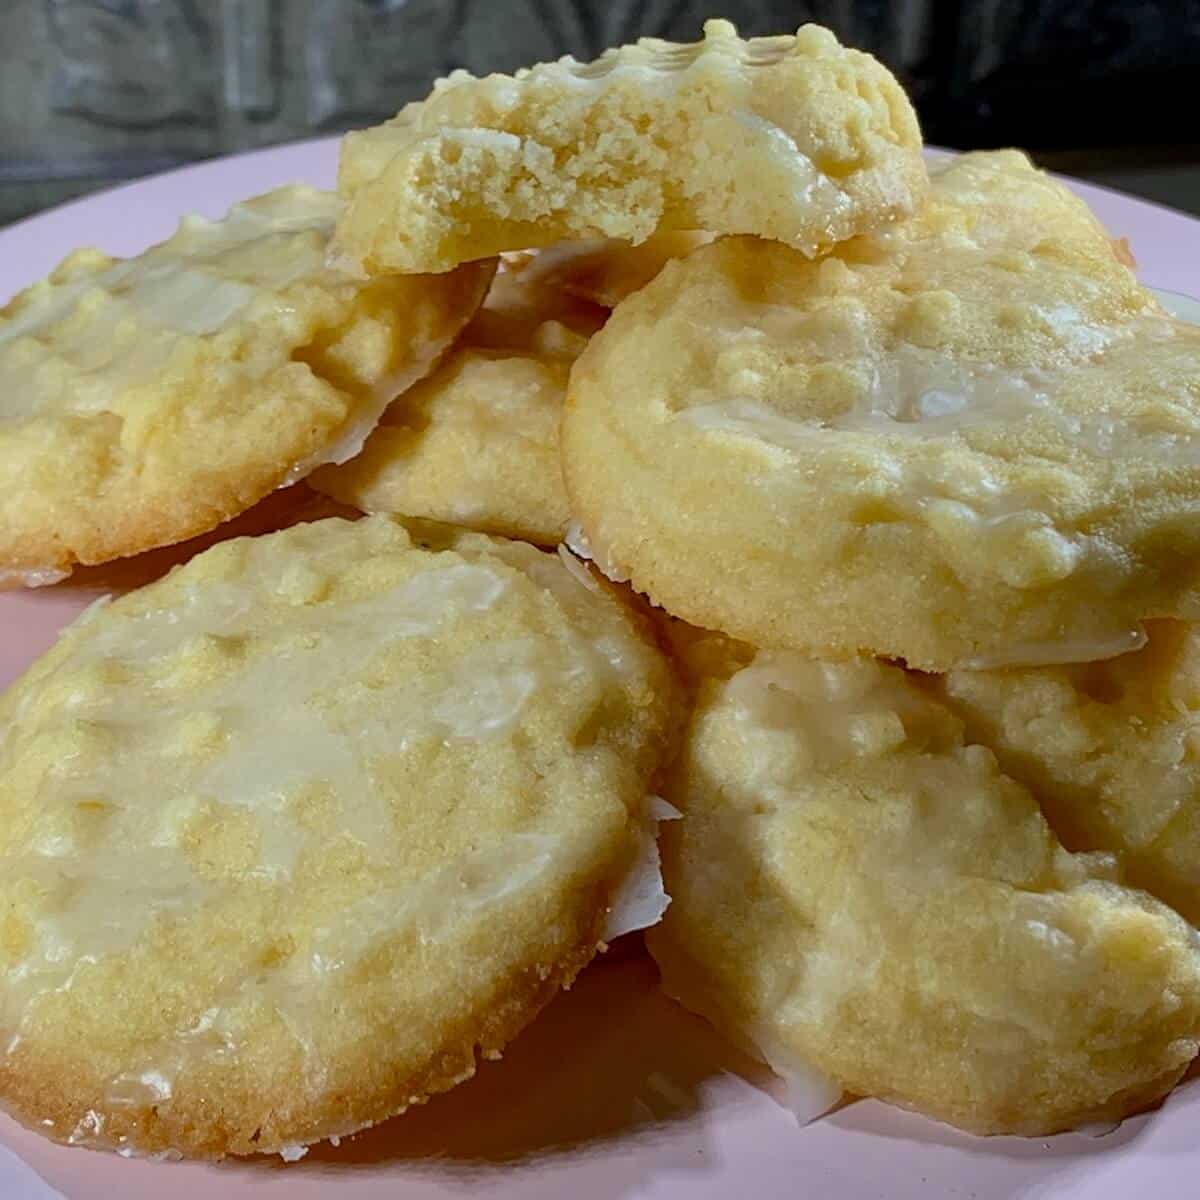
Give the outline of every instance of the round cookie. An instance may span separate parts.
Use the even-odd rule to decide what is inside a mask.
[[[1126,1115],[1164,1096],[1200,1049],[1200,941],[1183,919],[1151,897],[1115,883],[1109,855],[1071,855],[1060,846],[1028,793],[1000,770],[988,749],[964,742],[961,723],[896,668],[865,660],[821,663],[790,652],[761,652],[748,660],[739,649],[703,687],[667,797],[684,815],[663,828],[663,870],[672,906],[647,937],[668,991],[784,1075],[812,1086],[813,1070],[831,1081],[824,1103],[841,1091],[885,1099],[975,1132],[1040,1135]]]
[[[379,126],[345,136],[337,186],[346,206],[338,221],[336,249],[340,261],[368,273],[445,270],[463,261],[572,239],[615,238],[639,244],[659,230],[700,229],[777,238],[809,252],[913,212],[926,188],[920,133],[911,105],[895,78],[872,57],[841,46],[828,30],[809,24],[790,36],[742,40],[728,21],[709,20],[697,44],[677,44],[646,38],[583,65],[570,58],[480,80],[461,70],[434,84],[433,94]]]
[[[662,751],[671,702],[670,670],[625,607],[557,559],[523,544],[468,535],[420,548],[397,522],[379,516],[352,523],[334,519],[219,545],[159,582],[84,615],[0,702],[0,1096],[18,1118],[57,1140],[136,1152],[214,1156],[277,1151],[294,1158],[305,1144],[373,1124],[473,1075],[478,1057],[493,1057],[590,960],[604,936],[629,926],[628,913],[616,913],[643,841],[645,793]]]
[[[570,365],[605,319],[607,311],[534,278],[519,276],[503,262],[483,305],[441,367],[395,400],[359,455],[345,464],[320,469],[309,480],[315,489],[366,512],[385,512],[452,524],[547,545],[558,544],[566,533],[569,517],[561,470],[559,428]]]
[[[291,186],[236,206],[219,222],[186,217],[173,237],[132,259],[114,260],[96,250],[79,251],[0,311],[0,577],[33,584],[60,578],[75,564],[111,560],[203,533],[319,465],[352,457],[393,397],[427,372],[479,305],[493,270],[484,262],[441,277],[380,279],[367,285],[325,266],[337,200],[331,193]]]
[[[970,737],[993,749],[1005,771],[1031,789],[1058,836],[1072,849],[1116,851],[1130,880],[1173,906],[1193,924],[1200,923],[1200,629],[1187,621],[1148,622],[1148,643],[1139,651],[1097,663],[990,671],[957,671],[929,681],[940,698],[964,721]]]
[[[914,220],[847,243],[816,263],[779,244],[730,237],[688,255],[622,304],[573,369],[563,432],[564,470],[572,508],[601,567],[687,620],[749,640],[838,657],[866,650],[924,669],[1098,659],[1130,649],[1144,616],[1193,614],[1200,533],[1200,329],[1168,318],[1122,262],[1085,205],[1015,152],[964,155],[937,170],[928,204]]]

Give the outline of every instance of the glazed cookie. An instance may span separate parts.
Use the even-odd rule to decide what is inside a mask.
[[[625,607],[551,556],[525,545],[470,534],[424,549],[391,519],[332,520],[214,547],[162,581],[85,614],[0,703],[0,1099],[26,1124],[60,1141],[136,1152],[215,1156],[277,1151],[295,1158],[306,1144],[373,1124],[473,1075],[478,1057],[494,1057],[590,959],[603,939],[658,916],[629,910],[630,880],[644,843],[647,787],[660,755],[671,704],[670,672]]]
[[[391,398],[427,372],[481,302],[493,269],[486,262],[435,278],[388,278],[364,285],[324,265],[336,204],[333,194],[292,186],[237,206],[219,223],[187,217],[173,237],[130,260],[114,260],[95,250],[79,251],[0,311],[0,574],[12,582],[51,582],[78,564],[111,560],[203,533],[323,463],[353,457]]]
[[[680,45],[649,38],[608,52],[587,65],[570,58],[480,80],[460,70],[435,84],[434,93],[378,127],[345,136],[337,186],[346,206],[338,222],[336,250],[346,265],[367,272],[446,270],[466,260],[573,239],[601,237],[641,243],[658,230],[700,229],[777,238],[808,253],[912,212],[927,187],[918,126],[909,101],[892,75],[869,55],[843,48],[827,29],[806,25],[794,36],[741,40],[729,21],[711,20],[700,43]]]
[[[1179,916],[1148,896],[1116,883],[1108,855],[1069,855],[1056,840],[1027,792],[1001,771],[989,750],[964,742],[961,723],[896,668],[861,659],[835,664],[784,652],[760,652],[745,666],[737,658],[703,687],[668,797],[684,814],[663,829],[663,871],[672,902],[662,923],[646,935],[668,991],[810,1093],[812,1116],[843,1091],[882,1098],[976,1132],[1042,1134],[1125,1116],[1169,1092],[1197,1053],[1200,1027],[1200,952],[1195,933]],[[818,1100],[811,1095],[818,1079],[827,1081]]]
[[[318,491],[368,512],[396,513],[554,546],[565,536],[569,517],[561,470],[559,428],[570,365],[605,318],[605,310],[532,278],[520,278],[502,265],[487,299],[456,348],[438,370],[394,401],[358,457],[342,465],[320,469],[309,481]]]
[[[1141,618],[1196,611],[1200,494],[1200,329],[1168,318],[1124,264],[1084,204],[1014,151],[966,155],[938,169],[922,215],[884,233],[856,239],[815,263],[778,243],[731,237],[695,251],[622,304],[574,367],[563,430],[564,469],[571,506],[602,569],[633,584],[680,617],[751,641],[840,657],[866,650],[924,669],[1102,659],[1133,647]]]
[[[990,671],[956,671],[929,683],[965,723],[970,737],[993,749],[1005,771],[1032,790],[1054,830],[1070,848],[1117,851],[1131,880],[1175,907],[1193,924],[1200,923],[1200,630],[1191,622],[1159,621],[1148,623],[1148,644],[1136,652],[1095,664]]]

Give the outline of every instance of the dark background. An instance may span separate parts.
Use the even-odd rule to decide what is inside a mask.
[[[1200,213],[1200,134],[1197,129],[1200,52],[1200,0],[706,0],[0,0],[0,223],[101,186],[200,158],[343,129],[386,117],[449,69],[502,70],[569,52],[583,59],[643,33],[692,41],[706,15],[728,15],[746,34],[789,32],[805,20],[816,20],[887,62],[911,89],[929,141],[956,148],[1025,145],[1045,164]]]

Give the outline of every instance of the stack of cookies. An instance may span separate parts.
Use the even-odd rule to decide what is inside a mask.
[[[83,250],[0,312],[0,577],[24,587],[217,530],[217,543],[157,582],[91,608],[0,701],[0,1099],[17,1117],[57,1140],[142,1154],[284,1154],[368,1127],[472,1076],[614,939],[641,928],[669,993],[794,1084],[809,1116],[848,1094],[877,1096],[977,1132],[1047,1133],[1125,1116],[1168,1093],[1200,1047],[1200,579],[1200,331],[1167,315],[1084,204],[1016,152],[967,154],[926,169],[912,106],[888,71],[818,28],[748,42],[715,20],[695,46],[653,41],[482,80],[457,72],[383,126],[346,137],[336,196],[292,186],[251,201],[124,262]],[[221,541],[222,524],[300,479],[341,517],[302,502],[287,529]]]

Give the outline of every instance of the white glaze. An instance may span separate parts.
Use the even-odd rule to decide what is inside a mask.
[[[973,670],[1046,666],[1060,664],[1100,661],[1141,650],[1147,643],[1148,637],[1144,627],[1137,627],[1115,633],[1112,637],[1089,639],[1068,639],[1046,643],[1013,645],[996,654],[974,658],[962,663],[962,669]]]
[[[614,890],[601,936],[603,941],[610,942],[627,933],[651,927],[661,920],[672,900],[665,889],[657,840],[659,822],[681,819],[680,811],[659,796],[649,795],[646,800],[639,824],[637,853],[628,872]]]
[[[173,238],[80,281],[54,285],[29,300],[18,314],[0,321],[0,346],[19,338],[35,335],[71,315],[86,296],[93,291],[110,292],[123,299],[131,313],[152,326],[182,333],[210,334],[226,326],[243,311],[260,289],[279,289],[323,267],[324,242],[332,228],[337,202],[333,193],[304,188],[287,189],[252,204],[235,205],[224,219],[214,222],[198,216],[185,216]],[[317,234],[307,245],[303,239],[289,243],[300,251],[280,255],[280,235]],[[231,267],[235,273],[227,277],[222,270]]]
[[[752,1032],[750,1039],[758,1057],[784,1082],[786,1089],[784,1104],[802,1126],[807,1125],[823,1116],[839,1103],[843,1094],[841,1086],[805,1061],[797,1054],[760,1029]]]
[[[559,558],[569,575],[586,589],[595,594],[602,594],[602,589],[580,560],[567,548],[566,544],[560,544],[556,549]],[[580,530],[576,535],[577,539],[583,537]]]
[[[594,536],[589,536],[578,521],[572,520],[569,524],[562,542],[576,557],[590,562],[607,578],[613,582],[627,582],[629,577],[618,568],[607,551]]]
[[[337,205],[333,194],[306,188],[288,188],[230,210],[226,218],[214,223],[198,217],[185,217],[174,237],[134,257],[74,281],[40,284],[24,296],[17,314],[0,318],[0,422],[24,419],[48,404],[85,412],[102,403],[102,391],[71,387],[64,390],[56,368],[65,361],[79,374],[103,376],[109,388],[126,387],[163,369],[169,357],[173,339],[151,336],[162,333],[212,337],[247,315],[252,305],[263,305],[255,320],[267,320],[270,310],[284,312],[278,293],[300,279],[324,275],[326,247]],[[131,341],[142,330],[150,336]]]
[[[1008,427],[1035,417],[1098,455],[1156,453],[1164,435],[1119,413],[1078,415],[1062,411],[1056,399],[1066,373],[1031,369],[1015,371],[985,363],[962,360],[905,343],[867,363],[868,382],[855,402],[844,411],[822,419],[791,417],[736,390],[738,383],[761,383],[761,375],[747,366],[747,350],[768,341],[795,340],[806,345],[816,362],[867,356],[872,344],[864,312],[855,308],[837,314],[837,320],[824,313],[802,314],[784,306],[755,305],[744,315],[744,324],[728,327],[723,335],[728,344],[716,360],[722,387],[675,418],[703,428],[754,437],[784,449],[805,452],[835,431],[874,433],[886,438],[939,439],[974,429]],[[1117,327],[1088,324],[1077,310],[1065,305],[1039,312],[1045,322],[1080,359],[1075,370],[1103,361],[1106,352],[1132,344],[1138,338],[1154,341],[1171,340],[1177,327],[1161,316],[1150,315]],[[1195,438],[1175,434],[1172,445],[1183,454],[1198,455]]]

